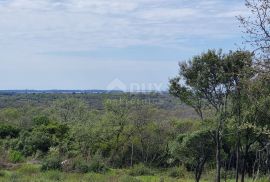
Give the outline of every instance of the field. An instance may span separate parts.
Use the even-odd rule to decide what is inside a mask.
[[[167,171],[154,170],[154,174],[150,175],[140,176],[133,176],[129,175],[130,173],[129,169],[111,169],[107,172],[103,174],[95,173],[87,173],[83,174],[77,173],[66,173],[54,170],[44,172],[39,168],[42,166],[35,164],[22,164],[17,168],[10,170],[4,170],[0,171],[0,181],[3,182],[54,182],[58,181],[69,182],[193,182],[194,180],[191,175],[186,173],[184,177],[170,177],[170,172],[166,170]],[[204,178],[200,182],[209,182],[213,181],[213,174],[206,174]],[[270,181],[266,179],[257,180],[257,182],[266,182]],[[233,182],[234,180],[227,179],[226,182]],[[247,179],[246,182],[251,182],[251,179]]]

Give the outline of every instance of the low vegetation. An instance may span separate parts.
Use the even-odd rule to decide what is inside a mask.
[[[69,182],[82,181],[159,182],[189,181],[202,182],[214,181],[269,182],[270,162],[270,88],[269,43],[270,37],[266,26],[270,26],[267,15],[270,8],[268,1],[252,1],[247,0],[246,5],[258,19],[238,17],[260,51],[260,56],[253,52],[239,50],[226,53],[214,50],[209,50],[187,61],[180,64],[179,73],[175,78],[171,79],[169,93],[139,93],[67,94],[27,94],[5,93],[1,92],[0,97],[0,181],[38,181],[65,181]]]

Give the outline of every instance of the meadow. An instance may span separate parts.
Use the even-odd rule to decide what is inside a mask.
[[[83,174],[77,173],[68,173],[62,172],[55,170],[45,171],[41,171],[41,165],[33,164],[22,164],[15,169],[9,170],[0,170],[0,181],[3,182],[55,182],[59,181],[66,182],[194,182],[194,179],[190,176],[193,174],[185,172],[182,177],[171,177],[172,173],[168,170],[153,170],[153,174],[151,175],[134,176],[130,175],[132,169],[112,169],[107,172],[103,174],[97,173],[87,173]],[[213,174],[215,173],[205,175],[201,182],[209,182],[213,181]],[[255,181],[259,182],[269,182],[269,179],[265,178]],[[233,179],[227,179],[226,182],[231,182],[236,181]],[[250,179],[246,179],[247,182],[253,182],[254,180]]]

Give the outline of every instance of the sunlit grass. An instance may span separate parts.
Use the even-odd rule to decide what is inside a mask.
[[[166,172],[155,172],[155,174],[151,176],[136,176],[136,177],[128,175],[128,169],[113,169],[109,170],[106,174],[90,173],[83,174],[75,173],[66,173],[58,171],[50,171],[42,172],[39,165],[25,164],[14,170],[0,170],[0,182],[55,182],[59,181],[68,182],[194,182],[194,179],[192,177],[178,178],[173,178],[168,176]],[[213,177],[211,180],[208,176],[208,179],[202,179],[201,182],[209,182],[213,181]],[[266,178],[265,180],[261,180],[256,182],[268,182]],[[227,180],[227,182],[232,182],[236,180]],[[250,182],[253,180],[246,180],[246,182]]]

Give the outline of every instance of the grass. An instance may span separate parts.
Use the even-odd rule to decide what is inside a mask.
[[[0,182],[59,182],[116,182],[194,182],[194,179],[191,177],[183,179],[181,178],[175,178],[171,177],[165,172],[155,172],[155,175],[133,176],[129,175],[129,171],[126,169],[122,170],[116,169],[111,170],[105,174],[91,173],[82,174],[76,173],[66,173],[58,171],[51,171],[41,172],[39,165],[25,164],[14,170],[0,170]],[[200,182],[210,182],[214,180],[203,180]],[[268,182],[267,178],[265,180],[257,181],[258,182]],[[227,182],[232,182],[235,180],[227,180]],[[247,180],[246,182],[251,182],[251,180]]]

